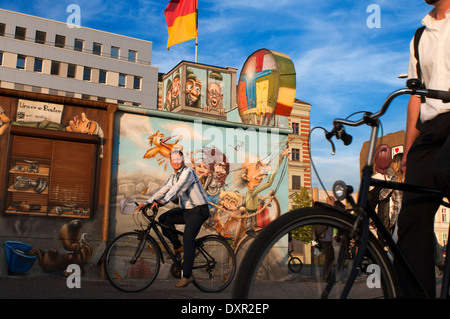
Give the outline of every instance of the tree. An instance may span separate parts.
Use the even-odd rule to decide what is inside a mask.
[[[295,195],[293,199],[294,204],[292,209],[296,209],[304,207],[310,207],[312,200],[307,188],[302,186],[301,188]],[[305,227],[300,227],[293,230],[291,232],[293,239],[295,239],[302,242],[309,243],[311,242],[311,226],[303,226]]]

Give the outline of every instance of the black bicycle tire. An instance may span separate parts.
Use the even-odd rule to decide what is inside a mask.
[[[219,236],[215,235],[207,235],[196,240],[196,245],[198,246],[208,241],[215,241],[219,243],[225,247],[228,252],[229,257],[231,257],[232,268],[230,273],[228,275],[225,282],[217,288],[209,288],[202,284],[200,281],[196,280],[195,275],[193,276],[194,278],[193,284],[199,289],[204,292],[210,293],[214,293],[221,292],[229,286],[233,280],[235,276],[237,267],[236,262],[236,257],[232,248],[228,242],[223,238]],[[199,254],[195,257],[198,258]]]
[[[291,257],[288,262],[288,266],[291,271],[297,273],[301,271],[303,266],[302,261],[297,257]],[[301,266],[297,269],[292,263],[295,261],[299,261],[298,262],[297,264]]]
[[[247,299],[251,290],[256,272],[267,251],[273,243],[289,231],[302,225],[319,224],[321,220],[330,224],[343,225],[347,228],[353,227],[356,216],[337,209],[325,207],[308,207],[294,210],[284,214],[264,228],[253,242],[249,250],[242,261],[236,274],[234,287],[232,293],[232,298],[237,299]],[[379,242],[372,234],[369,234],[367,247],[373,251],[382,263],[379,265],[387,276],[383,276],[383,291],[386,298],[399,298],[398,278],[393,266],[388,256]]]
[[[145,240],[149,244],[150,244],[155,253],[156,259],[155,267],[156,267],[153,271],[153,276],[150,281],[149,281],[138,289],[126,289],[116,283],[112,276],[108,267],[109,258],[112,250],[115,246],[117,242],[127,236],[131,236],[139,238],[140,234],[136,232],[128,232],[120,235],[115,238],[110,244],[105,252],[105,258],[104,256],[103,266],[106,277],[113,287],[121,291],[126,292],[138,292],[142,291],[146,289],[154,282],[157,277],[159,273],[161,262],[159,250],[158,246],[154,240],[151,236],[147,236],[140,240]]]

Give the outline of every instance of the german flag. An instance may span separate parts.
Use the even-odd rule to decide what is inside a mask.
[[[167,46],[168,50],[173,45],[193,39],[198,36],[197,15],[197,0],[171,0],[164,11],[169,35]]]

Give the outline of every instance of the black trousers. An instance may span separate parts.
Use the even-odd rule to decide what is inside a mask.
[[[208,205],[200,205],[202,206],[197,206],[192,209],[175,208],[166,212],[159,217],[159,221],[172,229],[162,228],[164,235],[170,240],[174,247],[175,250],[182,246],[177,234],[174,230],[176,224],[185,224],[183,239],[184,252],[183,271],[183,277],[187,278],[191,276],[195,253],[195,239],[199,232],[202,225],[209,217],[209,212]]]
[[[440,204],[441,199],[429,196],[423,194],[404,192],[401,210],[398,217],[398,244],[431,298],[436,297],[434,254],[434,215]],[[406,183],[442,189],[447,198],[450,194],[450,112],[441,115],[423,124],[420,134],[411,147],[407,159],[407,167],[405,179]],[[415,298],[424,297],[420,292],[409,285],[408,279],[404,276],[404,272],[399,272],[401,287],[406,297]]]

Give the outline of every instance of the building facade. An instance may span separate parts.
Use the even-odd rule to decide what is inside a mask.
[[[292,130],[292,132],[289,136],[290,146],[289,171],[289,188],[290,208],[292,208],[293,203],[292,198],[301,187],[306,187],[311,194],[311,169],[310,156],[308,142],[308,137],[310,129],[310,113],[311,105],[296,98],[295,100],[291,114],[289,118],[289,126]]]
[[[109,33],[82,27],[77,28],[60,22],[0,9],[0,84],[1,88],[69,97],[155,109],[157,108],[157,94],[158,68],[151,65],[152,42]]]

